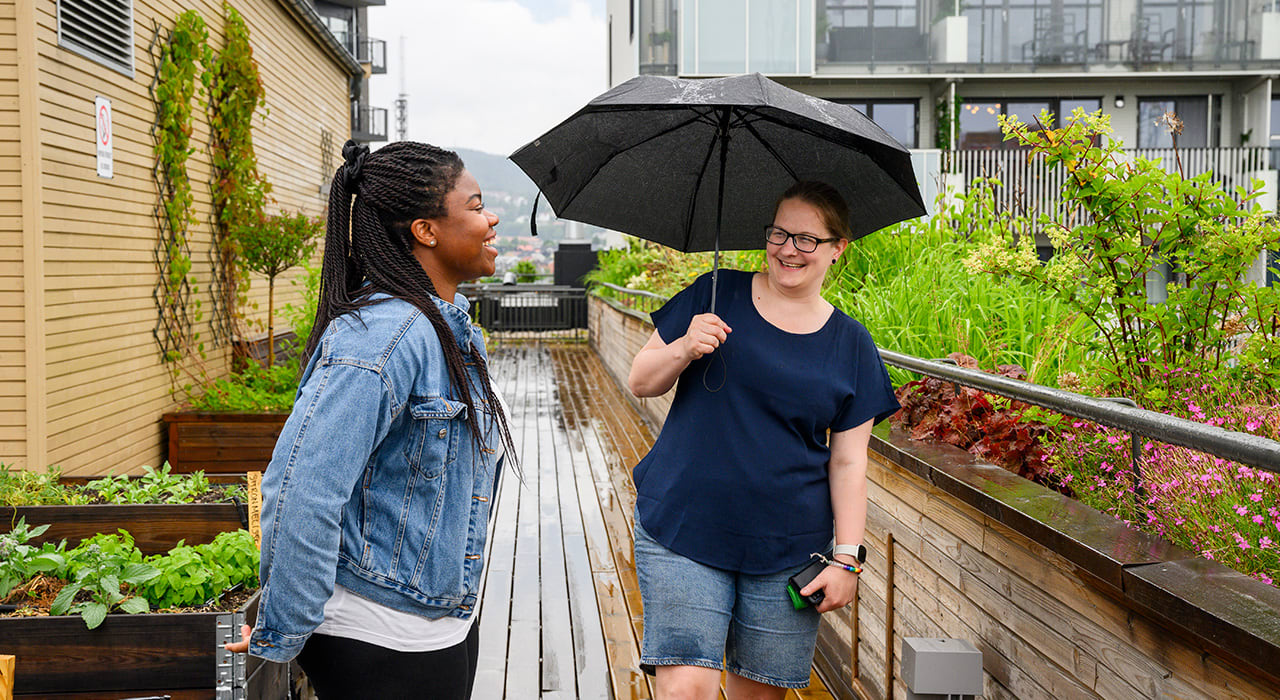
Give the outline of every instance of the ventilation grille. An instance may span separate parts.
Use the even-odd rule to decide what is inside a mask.
[[[58,32],[60,45],[126,74],[133,76],[132,0],[58,0]]]

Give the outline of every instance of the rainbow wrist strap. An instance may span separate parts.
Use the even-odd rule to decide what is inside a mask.
[[[827,565],[839,568],[854,574],[859,574],[863,571],[861,567],[854,565],[849,565],[834,559],[830,559],[819,553],[813,553],[813,556],[818,558]]]

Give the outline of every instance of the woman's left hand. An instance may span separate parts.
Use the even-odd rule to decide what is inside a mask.
[[[801,595],[808,596],[818,590],[824,590],[824,600],[815,608],[819,613],[823,613],[844,607],[854,600],[857,588],[859,575],[849,572],[838,567],[829,566],[801,590]]]

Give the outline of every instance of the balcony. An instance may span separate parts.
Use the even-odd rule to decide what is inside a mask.
[[[1280,59],[1280,2],[1274,0],[955,0],[781,0],[765,4],[749,0],[654,0],[652,9],[642,3],[639,26],[640,72],[698,77],[758,71],[774,76],[863,74],[880,71],[901,74],[938,72],[1106,72],[1160,69],[1196,70],[1273,68]]]
[[[367,39],[357,43],[357,51],[355,55],[357,61],[363,65],[369,65],[371,74],[383,74],[387,73],[386,54],[386,41],[379,39]]]
[[[351,114],[352,126],[351,138],[359,143],[383,142],[388,140],[388,110],[384,108],[367,106],[353,103]]]

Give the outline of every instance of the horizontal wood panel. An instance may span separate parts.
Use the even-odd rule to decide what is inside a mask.
[[[111,533],[123,528],[133,536],[136,546],[146,555],[166,553],[181,541],[193,545],[211,542],[218,534],[243,529],[246,514],[241,508],[229,503],[171,505],[167,504],[56,506],[22,506],[14,508],[0,508],[0,520],[11,522],[24,517],[28,524],[49,524],[49,529],[32,543],[55,542],[65,539],[72,548],[81,540],[102,532]]]

